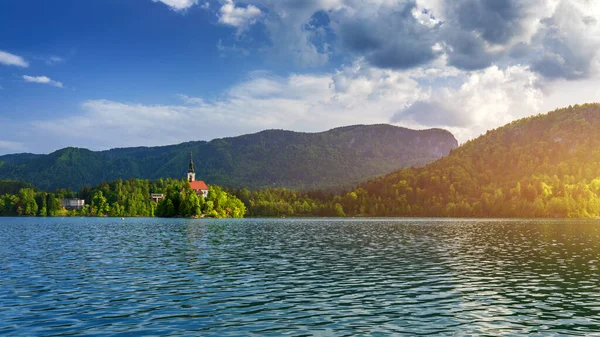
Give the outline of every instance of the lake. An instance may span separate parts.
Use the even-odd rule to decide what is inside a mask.
[[[584,335],[600,331],[600,220],[543,220],[327,219],[225,220],[73,218],[0,218],[0,335],[25,336],[108,335],[145,336],[149,335],[260,336],[320,336],[452,334],[493,335],[505,334]]]

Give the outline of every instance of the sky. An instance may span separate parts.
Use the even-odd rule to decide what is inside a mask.
[[[317,132],[345,125],[386,123],[417,129],[444,128],[452,132],[461,143],[514,120],[575,104],[600,101],[600,0],[179,0],[9,0],[0,2],[0,154],[25,152],[47,153],[69,146],[100,150],[117,147],[153,146],[234,136],[269,129]]]

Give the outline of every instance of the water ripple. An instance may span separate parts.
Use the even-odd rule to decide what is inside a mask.
[[[124,335],[130,336],[169,335],[237,336],[242,335],[279,336],[430,335],[588,335],[600,332],[600,221],[428,220],[359,219],[355,220],[238,220],[66,219],[0,218],[0,334],[13,336]]]

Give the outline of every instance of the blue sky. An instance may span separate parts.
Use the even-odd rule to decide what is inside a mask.
[[[600,100],[600,4],[584,0],[250,0],[88,0],[11,0],[0,2],[0,154],[20,152],[47,153],[69,145],[99,150],[115,147],[163,145],[193,140],[206,140],[275,128],[313,132],[350,124],[390,123],[413,128],[443,127],[451,131],[462,142],[515,119],[573,104]]]

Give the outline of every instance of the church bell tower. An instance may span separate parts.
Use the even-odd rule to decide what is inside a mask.
[[[189,182],[191,182],[195,181],[195,175],[194,166],[192,158],[192,154],[190,151],[190,159],[189,168],[187,176]]]

